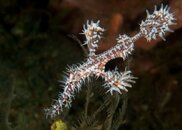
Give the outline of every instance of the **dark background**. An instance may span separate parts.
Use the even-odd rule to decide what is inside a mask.
[[[0,106],[0,130],[48,130],[54,120],[46,119],[44,113],[43,109],[49,107],[54,99],[62,89],[59,86],[59,80],[62,80],[62,75],[67,65],[71,65],[83,61],[85,57],[84,53],[77,40],[79,40],[83,43],[85,39],[80,33],[83,25],[87,20],[101,21],[101,26],[106,29],[104,40],[98,48],[97,53],[103,52],[111,47],[115,44],[115,38],[120,34],[134,35],[139,29],[140,20],[144,20],[146,15],[145,10],[148,9],[151,13],[155,4],[160,8],[160,3],[168,4],[177,19],[177,25],[173,26],[174,33],[167,34],[165,42],[160,39],[147,43],[145,39],[141,39],[136,42],[135,51],[129,60],[124,62],[119,59],[111,61],[106,68],[112,69],[117,65],[122,71],[125,65],[129,65],[135,76],[139,78],[133,88],[127,93],[128,101],[127,108],[119,130],[151,130],[155,129],[164,130],[182,130],[182,105],[181,101],[182,97],[181,93],[182,91],[182,25],[182,0],[170,0],[166,1],[160,0],[151,0],[149,1],[143,0],[47,0],[0,0]],[[85,100],[88,87],[83,87],[82,91],[75,97],[70,112],[67,112],[66,116],[56,118],[64,120],[71,130],[81,113]],[[96,93],[93,97],[99,97],[92,101],[93,106],[89,107],[89,113],[102,104],[102,97],[108,95]],[[97,130],[105,129],[102,126],[103,122],[107,117],[102,110],[99,117],[96,126]],[[104,91],[108,91],[102,87],[103,81],[94,79],[91,83],[94,89],[95,85]]]

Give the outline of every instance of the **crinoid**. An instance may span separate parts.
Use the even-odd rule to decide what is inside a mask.
[[[109,91],[112,95],[114,91],[122,94],[123,91],[128,91],[127,88],[131,88],[133,83],[135,83],[134,79],[136,78],[132,76],[130,69],[120,73],[117,69],[110,71],[105,72],[105,64],[109,61],[116,58],[120,57],[124,60],[128,58],[129,54],[130,56],[134,50],[134,42],[140,38],[145,37],[149,43],[153,38],[155,41],[156,37],[160,37],[165,40],[164,36],[166,32],[173,32],[168,26],[175,24],[175,20],[173,13],[169,13],[170,9],[167,5],[164,8],[162,4],[158,11],[156,5],[154,11],[151,15],[147,10],[147,18],[140,23],[140,30],[137,34],[132,37],[125,35],[120,35],[116,40],[117,44],[108,50],[104,52],[99,54],[94,54],[99,44],[99,41],[102,37],[103,31],[104,33],[104,28],[100,27],[99,24],[100,21],[95,22],[91,21],[87,21],[86,25],[83,26],[83,30],[82,34],[85,34],[86,40],[83,45],[87,45],[89,52],[88,58],[83,63],[78,65],[74,65],[68,68],[66,81],[65,79],[64,84],[64,89],[63,93],[60,93],[57,100],[55,102],[49,109],[46,109],[46,115],[53,117],[57,115],[62,111],[64,107],[71,107],[72,98],[74,97],[75,92],[80,90],[83,83],[88,79],[93,76],[102,77],[105,81],[104,87],[108,87],[108,93]]]

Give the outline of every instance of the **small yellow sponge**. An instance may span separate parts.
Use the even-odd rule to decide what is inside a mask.
[[[68,130],[66,123],[65,123],[61,120],[56,120],[56,122],[55,120],[51,126],[51,130]]]

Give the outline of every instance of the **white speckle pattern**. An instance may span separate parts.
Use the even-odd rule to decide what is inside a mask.
[[[88,47],[90,53],[86,61],[81,64],[69,66],[66,73],[65,81],[61,81],[64,87],[64,91],[58,95],[58,98],[49,109],[46,109],[46,115],[52,118],[60,114],[60,111],[63,111],[64,107],[69,108],[74,97],[75,92],[79,92],[83,83],[84,85],[85,81],[90,82],[90,77],[102,77],[105,81],[104,87],[109,87],[108,91],[112,96],[115,91],[121,94],[128,91],[127,88],[132,88],[132,83],[136,82],[133,80],[137,78],[133,77],[130,70],[125,70],[124,72],[120,72],[116,69],[112,71],[105,71],[105,66],[107,62],[111,60],[120,57],[124,60],[128,59],[129,54],[130,56],[134,50],[134,42],[140,38],[145,37],[149,42],[152,39],[156,40],[156,35],[164,39],[164,36],[167,31],[171,31],[168,26],[175,24],[174,20],[175,20],[173,14],[169,12],[169,7],[161,5],[161,8],[157,11],[156,5],[153,14],[149,14],[147,10],[147,16],[146,20],[141,22],[140,27],[140,32],[134,36],[130,37],[126,35],[120,35],[116,40],[117,44],[113,47],[106,51],[100,54],[96,55],[95,53],[96,49],[104,31],[104,29],[99,26],[99,20],[95,24],[92,20],[91,22],[87,21],[87,24],[83,26],[83,34],[85,35],[86,39],[85,43]]]
[[[88,55],[91,56],[95,54],[95,49],[99,47],[98,46],[99,41],[102,37],[104,30],[104,29],[99,26],[100,21],[97,21],[95,24],[93,21],[89,22],[88,19],[86,25],[83,25],[83,32],[80,34],[84,34],[86,38],[86,40],[83,45],[87,45],[89,49],[90,54]]]
[[[140,26],[140,30],[143,35],[147,40],[147,41],[151,41],[151,39],[157,40],[156,39],[157,36],[161,37],[165,42],[165,40],[164,36],[166,32],[172,32],[174,31],[170,29],[169,26],[172,25],[176,24],[175,22],[176,18],[175,20],[173,13],[169,13],[170,9],[167,5],[164,7],[163,8],[163,4],[162,4],[160,9],[158,11],[156,5],[154,11],[151,15],[147,9],[146,13],[147,11],[147,16],[146,20],[141,22]]]

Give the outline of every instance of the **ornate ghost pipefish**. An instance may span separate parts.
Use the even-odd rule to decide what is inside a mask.
[[[126,68],[124,72],[119,72],[117,69],[110,71],[105,72],[105,67],[106,63],[113,59],[121,57],[124,61],[133,52],[134,48],[134,42],[140,38],[145,37],[149,43],[153,39],[155,40],[157,36],[165,40],[164,36],[166,32],[172,32],[172,30],[168,27],[175,24],[175,20],[173,13],[169,12],[170,8],[167,6],[163,7],[163,3],[158,11],[156,5],[154,11],[151,15],[147,9],[147,16],[145,20],[140,23],[140,31],[136,35],[132,37],[125,35],[120,35],[116,40],[117,44],[113,47],[106,51],[100,54],[94,54],[97,48],[100,40],[105,29],[99,26],[99,21],[95,23],[95,22],[91,21],[91,22],[87,21],[86,25],[83,26],[83,30],[82,34],[84,34],[86,38],[84,45],[88,46],[89,53],[88,57],[85,62],[81,64],[68,67],[67,76],[65,81],[63,81],[64,91],[58,95],[58,98],[52,106],[48,109],[46,111],[47,116],[55,117],[57,115],[62,111],[64,107],[70,107],[71,105],[72,99],[74,96],[75,91],[79,91],[82,85],[87,79],[89,80],[91,76],[102,77],[105,81],[104,87],[109,87],[108,91],[112,94],[115,91],[121,94],[124,91],[128,91],[126,87],[132,87],[131,83],[135,83],[134,79],[136,78],[131,75],[131,70],[126,70]]]

